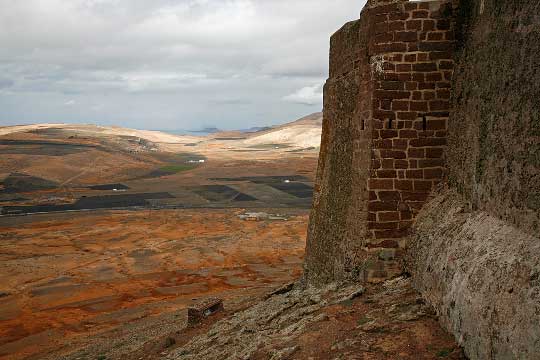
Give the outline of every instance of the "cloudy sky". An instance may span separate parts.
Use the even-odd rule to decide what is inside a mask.
[[[91,123],[147,129],[197,129],[208,126],[231,129],[287,122],[322,109],[322,85],[327,76],[329,36],[345,22],[357,18],[365,0],[21,0],[0,0],[0,126],[26,123],[49,122]]]

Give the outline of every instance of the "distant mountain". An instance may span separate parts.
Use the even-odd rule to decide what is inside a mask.
[[[239,130],[240,132],[245,133],[252,133],[269,130],[273,128],[270,126],[265,126],[263,127],[252,127],[248,129],[243,129]]]
[[[206,127],[200,130],[191,130],[188,132],[193,133],[199,133],[212,134],[221,132],[223,131],[215,127]]]
[[[323,112],[318,112],[306,116],[302,118],[291,123],[287,124],[288,125],[297,124],[295,125],[305,124],[321,126],[322,127],[323,116]]]
[[[322,130],[323,114],[319,112],[304,117],[298,120],[288,123],[282,125],[274,126],[266,130],[248,134],[248,139],[244,140],[244,144],[248,146],[254,146],[266,144],[287,144],[291,146],[305,148],[319,148]]]
[[[263,133],[270,131],[273,131],[287,127],[298,125],[306,125],[322,127],[323,112],[318,112],[306,116],[292,122],[280,125],[268,126],[256,126],[248,128],[236,130],[222,130],[216,127],[208,127],[198,130],[155,130],[158,131],[178,135],[184,135],[205,136],[218,134],[220,136],[242,136]]]

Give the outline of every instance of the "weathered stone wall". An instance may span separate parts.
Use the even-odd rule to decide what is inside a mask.
[[[367,223],[365,180],[367,176],[369,161],[369,140],[366,129],[362,130],[360,123],[360,115],[370,107],[370,81],[365,80],[369,75],[369,66],[365,52],[367,48],[367,37],[360,38],[361,30],[367,24],[361,20],[349,23],[331,37],[330,77],[325,86],[323,130],[313,205],[309,223],[304,278],[311,283],[322,283],[346,277],[353,271],[357,255],[360,251],[361,243],[351,239],[359,239]],[[359,103],[361,93],[363,102]]]
[[[378,282],[402,271],[396,259],[402,253],[406,236],[414,218],[428,197],[431,190],[444,176],[443,154],[445,145],[453,62],[452,53],[454,45],[453,7],[451,1],[410,2],[374,0],[369,2],[362,12],[360,20],[346,25],[331,38],[330,77],[325,87],[323,134],[313,209],[309,225],[304,278],[314,284],[353,278]]]
[[[399,254],[406,244],[406,237],[415,217],[425,202],[434,186],[438,184],[444,175],[443,153],[447,140],[447,123],[450,107],[450,82],[452,78],[454,37],[452,1],[429,1],[424,2],[401,2],[377,7],[369,10],[372,19],[370,49],[373,79],[372,145],[370,171],[367,185],[369,193],[368,212],[368,230],[365,243],[368,252],[378,256],[367,263],[365,278],[369,281],[383,280],[401,271],[396,262],[384,261]]]
[[[540,233],[540,2],[535,0],[463,0],[460,5],[460,39],[455,81],[453,85],[453,111],[449,125],[449,142],[448,161],[450,183],[465,195],[475,209],[482,209],[517,226],[524,231],[534,235]]]
[[[517,0],[462,0],[459,12],[455,77],[452,83],[452,109],[449,120],[449,144],[447,153],[450,190],[436,197],[419,215],[407,253],[407,266],[416,287],[438,312],[442,324],[456,336],[470,359],[535,359],[540,357],[540,79],[540,2]]]
[[[369,0],[359,20],[346,25],[331,38],[330,77],[325,87],[323,134],[313,209],[309,224],[304,280],[313,285],[348,279],[375,281],[387,278],[402,270],[397,261],[407,247],[405,264],[417,288],[438,312],[442,324],[453,333],[471,359],[534,359],[540,356],[540,12],[540,0],[460,0],[458,8],[455,1]],[[448,174],[449,187],[434,197],[433,191]],[[412,235],[409,230],[416,218]]]

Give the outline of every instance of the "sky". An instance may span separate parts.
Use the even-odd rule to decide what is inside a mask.
[[[0,0],[0,126],[35,123],[87,123],[122,126],[141,129],[188,130],[215,127],[222,129],[240,129],[288,122],[322,109],[322,87],[328,75],[329,37],[346,22],[357,19],[365,0],[21,0]]]

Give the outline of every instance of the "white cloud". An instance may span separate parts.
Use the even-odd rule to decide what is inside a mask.
[[[308,112],[321,110],[321,87],[304,86],[322,82],[327,75],[329,36],[345,22],[358,17],[363,2],[356,0],[271,0],[30,0],[18,1],[0,0],[0,91],[11,96],[0,96],[0,126],[18,122],[49,121],[115,122],[120,125],[136,127],[183,128],[198,127],[196,123],[212,123],[221,128],[241,128],[291,120]],[[49,104],[63,104],[66,97],[76,97],[76,103],[71,106],[55,107]],[[99,118],[91,111],[94,104],[100,104]],[[242,103],[240,107],[233,106],[235,102]]]
[[[306,105],[320,105],[322,108],[323,92],[323,85],[318,84],[316,85],[304,87],[285,97],[283,99],[288,102]]]

